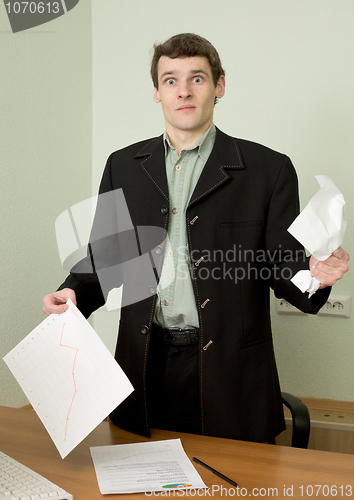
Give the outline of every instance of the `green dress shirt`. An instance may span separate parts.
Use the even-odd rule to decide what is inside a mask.
[[[190,271],[186,221],[186,210],[190,199],[206,162],[214,145],[216,133],[215,125],[213,123],[203,136],[191,147],[182,150],[178,158],[177,150],[171,145],[166,131],[164,135],[165,159],[166,170],[169,192],[169,218],[168,233],[169,241],[166,247],[161,277],[157,291],[157,302],[155,311],[154,322],[163,328],[182,328],[182,329],[199,327],[198,311],[197,310]]]

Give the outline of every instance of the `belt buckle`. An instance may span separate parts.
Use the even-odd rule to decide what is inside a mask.
[[[174,345],[174,341],[177,340],[173,337],[174,333],[180,331],[180,328],[167,328],[163,329],[163,335],[164,343],[168,345]]]
[[[177,346],[197,344],[197,338],[193,339],[191,335],[196,335],[199,333],[194,329],[183,329],[177,327],[173,328],[164,329],[164,333],[163,336],[165,344]]]
[[[182,333],[182,329],[177,327],[173,328],[170,328],[166,331],[168,331],[167,335],[168,341],[169,339],[172,343],[172,345],[177,345],[173,342],[180,340],[173,335],[178,333],[180,334]],[[168,338],[168,335],[172,336],[170,337],[172,338]]]

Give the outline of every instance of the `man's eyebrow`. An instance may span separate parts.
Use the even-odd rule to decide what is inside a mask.
[[[166,71],[160,75],[160,79],[164,78],[166,76],[172,76],[176,73],[173,71]]]
[[[202,69],[194,69],[196,70],[191,70],[190,73],[193,74],[201,73],[207,76],[210,76],[208,72]]]

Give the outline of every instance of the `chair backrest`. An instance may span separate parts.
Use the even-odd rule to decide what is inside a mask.
[[[288,407],[291,413],[293,422],[293,426],[292,441],[291,446],[301,448],[307,448],[309,439],[310,427],[310,418],[308,409],[306,405],[294,396],[285,392],[281,392],[283,404]]]

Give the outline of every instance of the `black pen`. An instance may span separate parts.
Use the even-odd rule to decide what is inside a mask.
[[[223,479],[229,483],[236,487],[239,487],[237,483],[234,481],[230,479],[221,473],[217,471],[203,462],[198,459],[194,457],[193,456],[193,461],[194,461],[201,465],[212,472],[219,477]]]

